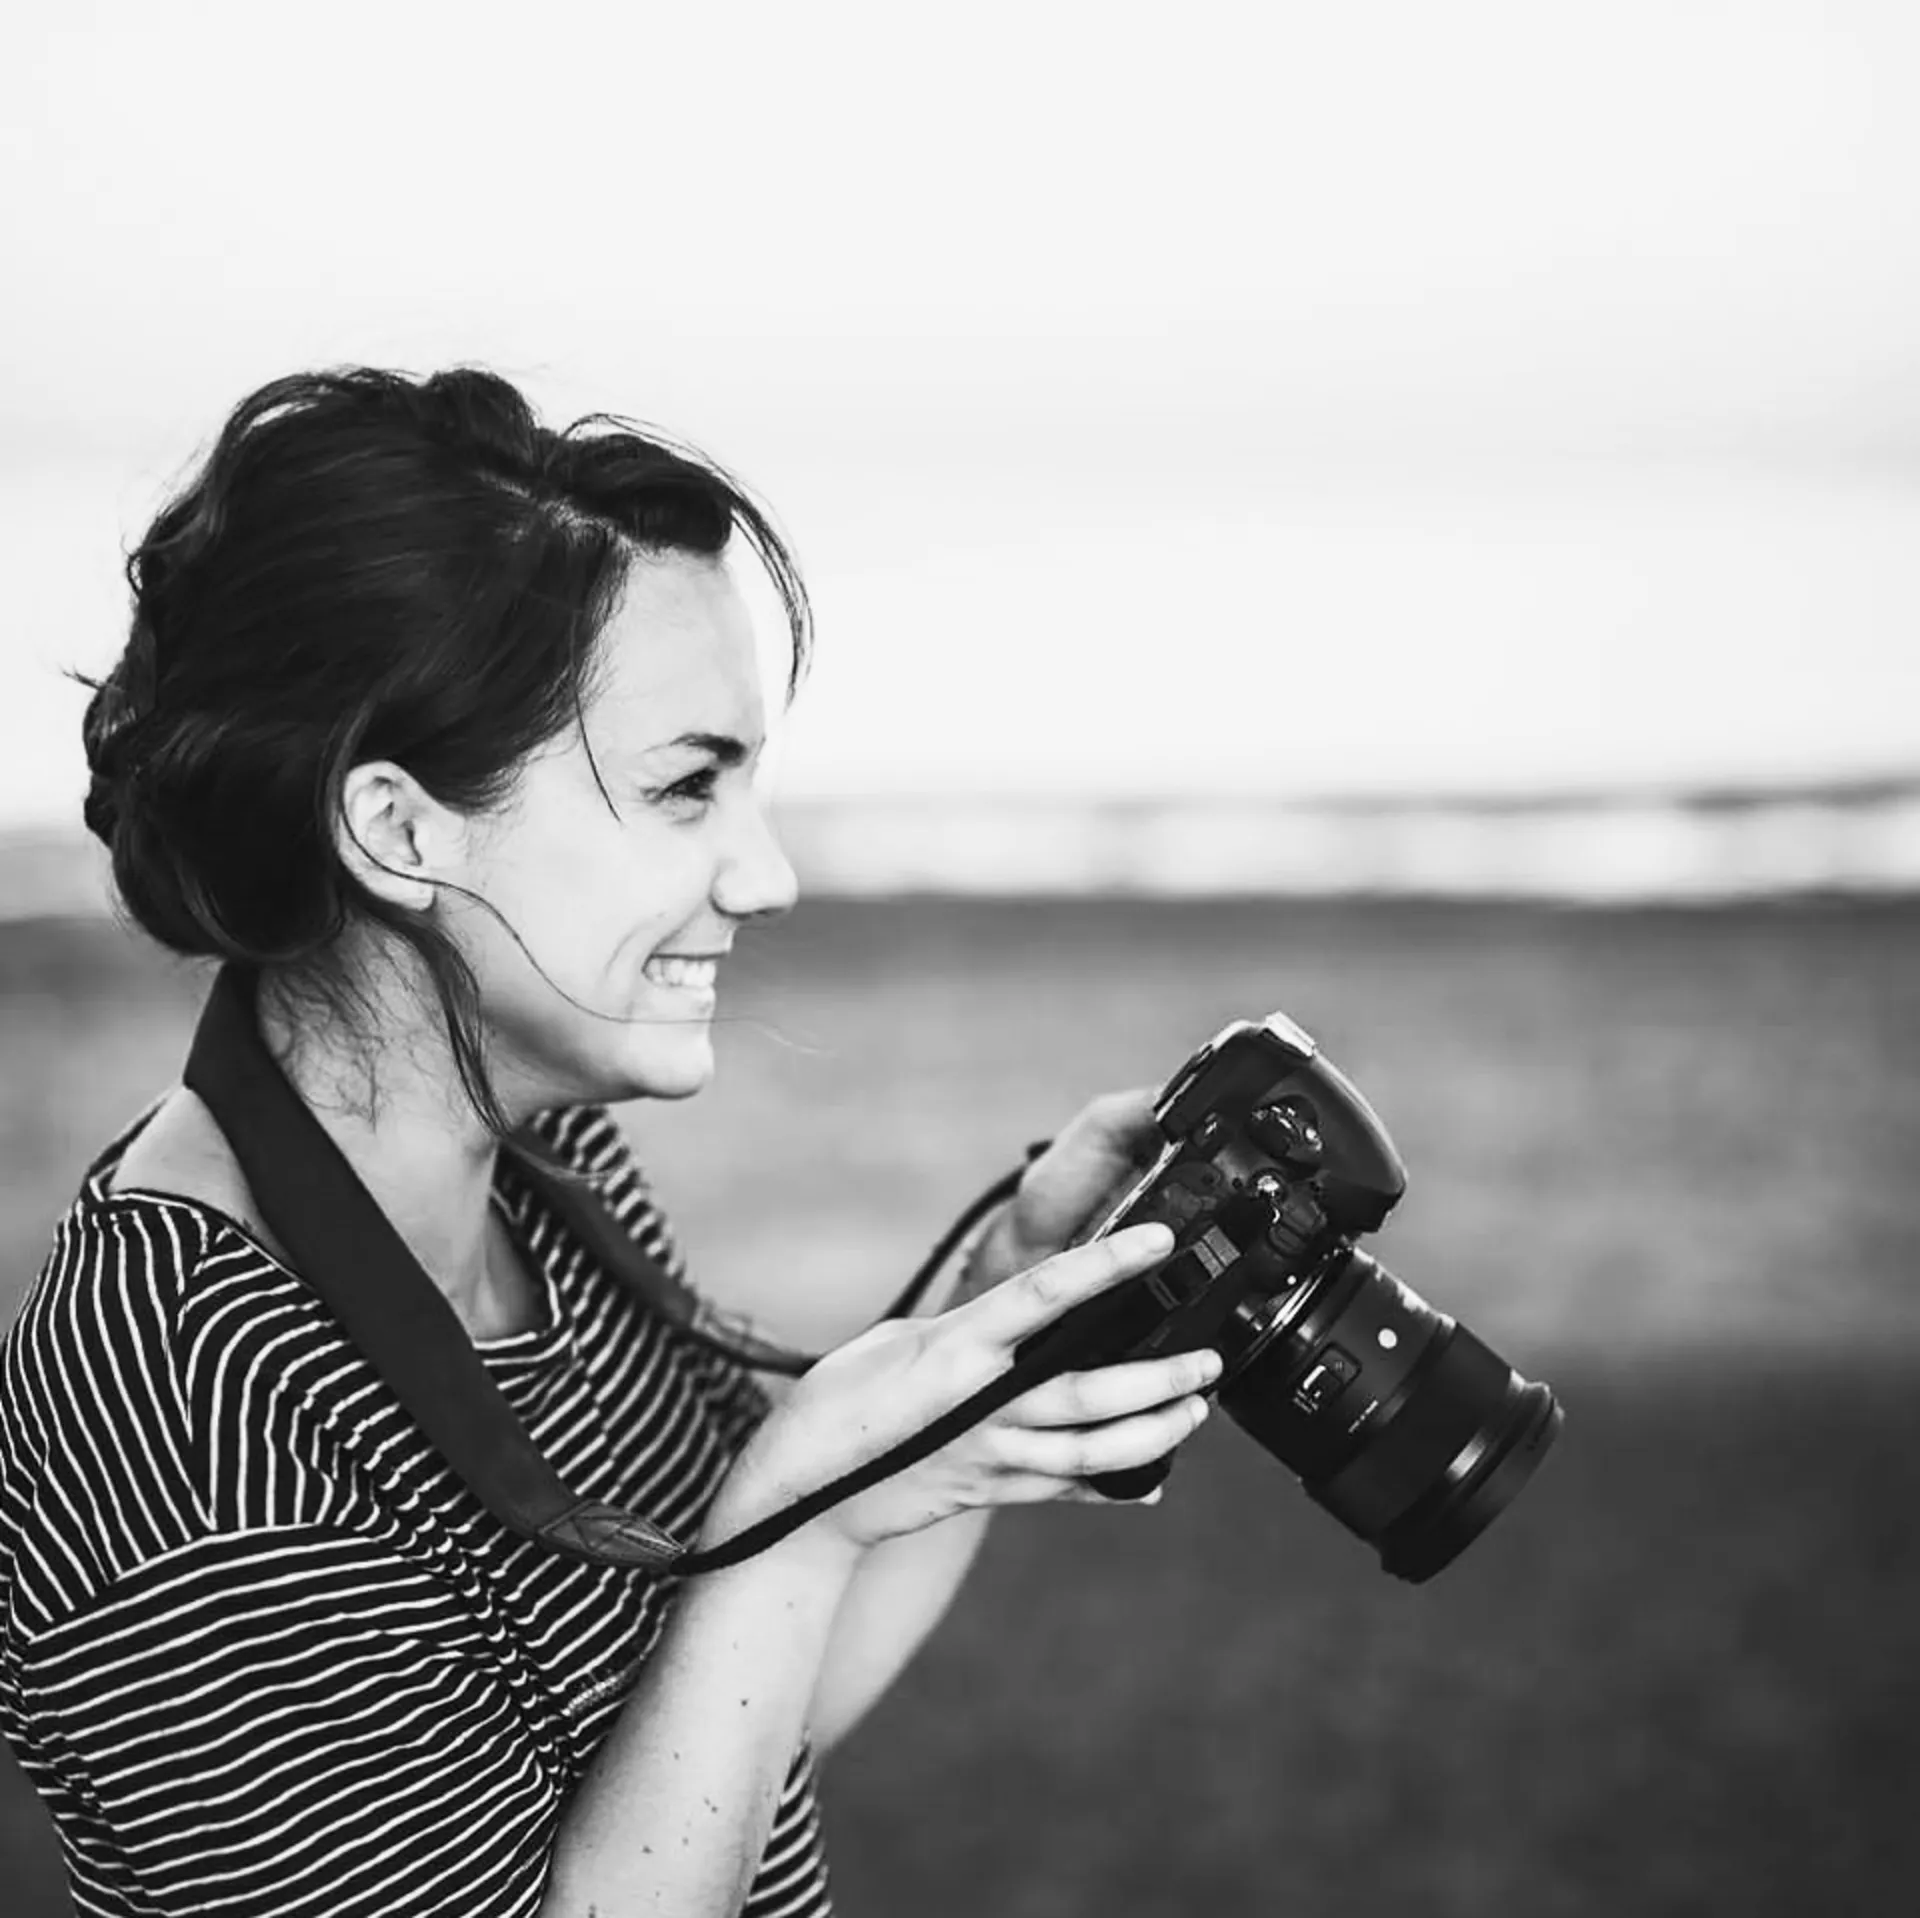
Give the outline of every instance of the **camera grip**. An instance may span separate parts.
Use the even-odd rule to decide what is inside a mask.
[[[1171,1452],[1142,1466],[1112,1472],[1087,1475],[1086,1482],[1110,1500],[1137,1500],[1146,1496],[1163,1483],[1172,1469],[1174,1456]]]

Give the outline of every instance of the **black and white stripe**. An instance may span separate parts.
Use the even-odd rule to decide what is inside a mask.
[[[81,1914],[256,1913],[319,1918],[526,1914],[537,1907],[560,1810],[663,1630],[672,1584],[563,1557],[505,1531],[450,1472],[307,1287],[226,1216],[192,1201],[105,1187],[136,1125],[96,1161],[0,1354],[0,1729],[51,1808]],[[480,1346],[484,1361],[535,1441],[577,1491],[643,1510],[687,1537],[767,1403],[750,1374],[635,1305],[503,1159],[494,1196],[548,1295],[543,1326]],[[811,1755],[803,1746],[792,1766],[746,1911],[753,1918],[830,1912]],[[681,1258],[615,1123],[602,1108],[546,1114],[540,1131],[571,1164],[605,1175],[601,1196],[642,1243],[678,1275]]]

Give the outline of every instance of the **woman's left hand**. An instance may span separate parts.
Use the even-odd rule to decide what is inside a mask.
[[[1163,1139],[1153,1119],[1157,1088],[1136,1088],[1098,1096],[1087,1103],[1028,1167],[1013,1199],[996,1215],[969,1262],[951,1303],[973,1296],[1062,1251],[1080,1231],[1113,1204],[1155,1158]]]

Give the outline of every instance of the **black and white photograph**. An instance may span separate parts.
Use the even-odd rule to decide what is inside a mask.
[[[1920,1874],[1920,12],[1895,0],[888,6],[338,1],[325,9],[22,0],[0,39],[0,1914],[25,1918],[1895,1918]]]

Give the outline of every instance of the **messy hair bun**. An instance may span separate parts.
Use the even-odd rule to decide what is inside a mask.
[[[467,1092],[496,1131],[505,1123],[484,1069],[474,980],[455,947],[427,916],[390,904],[360,886],[337,855],[332,827],[347,771],[366,758],[395,760],[445,805],[480,810],[503,799],[521,762],[578,717],[598,640],[637,552],[719,556],[737,525],[766,565],[786,606],[793,642],[790,691],[805,663],[810,631],[805,593],[790,554],[763,512],[732,478],[698,454],[610,415],[594,414],[559,432],[541,425],[516,387],[488,371],[463,367],[426,378],[356,366],[281,378],[242,400],[186,486],[163,507],[125,565],[134,611],[123,657],[95,687],[81,729],[92,780],[84,820],[111,851],[114,883],[131,918],[175,952],[297,971],[325,984],[332,942],[355,920],[375,920],[408,942],[428,966]]]

